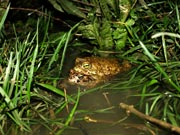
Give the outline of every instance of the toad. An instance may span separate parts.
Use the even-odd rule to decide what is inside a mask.
[[[71,84],[75,84],[89,88],[93,87],[100,83],[105,82],[111,79],[111,78],[119,73],[129,70],[131,67],[130,63],[127,61],[123,61],[120,65],[120,63],[117,59],[113,58],[108,58],[96,57],[94,56],[92,57],[76,58],[74,68],[70,70],[70,73],[68,78],[68,82]]]

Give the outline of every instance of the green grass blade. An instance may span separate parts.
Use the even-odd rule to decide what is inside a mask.
[[[11,112],[13,113],[8,113],[9,117],[11,117],[12,121],[13,119],[15,123],[23,129],[29,131],[30,131],[30,127],[24,122],[22,121],[20,116],[19,115],[17,110],[14,110],[13,109],[16,107],[13,103],[9,96],[8,96],[2,87],[0,87],[0,92],[1,96],[5,99],[4,100],[8,106],[10,110],[12,110],[14,111]]]
[[[66,94],[65,96],[64,91],[61,90],[51,85],[47,84],[39,83],[35,83],[38,84],[40,86],[41,86],[47,89],[47,90],[51,90],[50,91],[55,93],[61,96],[65,97],[66,96],[67,97],[69,101],[75,102],[75,100],[68,95]]]
[[[175,126],[179,126],[179,124],[178,124],[176,119],[174,118],[177,117],[173,115],[175,114],[169,113],[168,112],[168,117],[171,123]]]
[[[77,99],[74,106],[71,111],[70,114],[69,114],[67,119],[65,123],[63,128],[58,131],[55,135],[59,135],[62,134],[63,131],[67,128],[69,124],[72,120],[73,118],[78,105],[80,97],[80,90],[78,90]]]
[[[166,63],[168,63],[167,54],[166,44],[164,34],[162,37],[162,41],[163,51]]]
[[[0,25],[0,31],[1,31],[7,16],[9,11],[10,5],[11,4],[9,4],[1,20]]]
[[[38,20],[37,26],[37,30],[35,35],[36,37],[36,45],[35,50],[34,50],[32,59],[29,73],[27,87],[28,95],[27,93],[28,101],[30,104],[30,96],[31,98],[30,94],[31,90],[31,86],[33,78],[34,71],[36,59],[38,52],[39,45],[38,44],[38,30],[39,22]]]
[[[80,90],[78,90],[77,97],[77,99],[74,106],[69,115],[65,123],[65,127],[66,125],[67,127],[72,120],[78,105],[80,97]]]
[[[177,19],[178,23],[178,27],[180,33],[180,13],[179,15],[180,12],[178,8],[178,5],[177,2],[175,6]]]
[[[168,36],[178,38],[180,38],[180,35],[175,33],[167,32],[159,32],[157,33],[151,36],[153,37],[150,38],[155,38],[163,36]]]
[[[78,25],[82,22],[80,22],[78,23],[71,28],[67,35],[67,38],[65,43],[64,48],[62,55],[62,57],[60,65],[60,73],[61,73],[64,61],[65,55],[67,48],[71,35],[72,31],[78,26],[80,26]]]
[[[16,52],[16,63],[13,77],[11,80],[11,84],[10,89],[8,95],[9,93],[9,97],[13,96],[12,95],[15,84],[16,83],[17,83],[19,77],[19,73],[20,59],[19,57],[20,53],[18,52]]]
[[[35,49],[34,52],[33,58],[30,69],[28,79],[27,87],[28,95],[27,94],[28,98],[28,102],[30,102],[30,96],[31,86],[33,78],[35,63],[38,51],[38,44],[37,44]]]
[[[178,91],[180,92],[180,87],[177,86],[171,79],[163,69],[163,67],[162,69],[160,65],[159,65],[154,57],[149,51],[144,44],[140,41],[139,42],[140,44],[145,52],[145,53],[150,59],[153,63],[156,69],[162,74],[163,74],[166,79],[169,83],[170,84]]]
[[[12,53],[11,51],[10,56],[7,68],[6,67],[6,71],[3,84],[3,89],[6,90],[7,94],[8,93],[7,88],[9,84],[9,80],[10,82],[9,78],[12,65],[13,61],[12,59],[13,55],[13,51]]]
[[[53,64],[53,62],[57,60],[59,53],[60,50],[63,46],[67,36],[67,33],[66,33],[62,36],[61,40],[60,40],[58,45],[54,53],[53,54],[52,59],[51,57],[50,62],[48,66],[48,71],[50,69],[52,64]]]

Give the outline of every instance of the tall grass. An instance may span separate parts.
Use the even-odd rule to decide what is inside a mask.
[[[179,97],[180,88],[179,79],[180,74],[179,65],[179,51],[180,47],[179,43],[180,33],[179,6],[177,2],[161,1],[148,4],[149,8],[147,11],[141,7],[132,9],[131,14],[139,15],[139,21],[138,19],[133,27],[125,26],[129,33],[128,42],[128,49],[119,56],[121,57],[125,57],[135,65],[135,68],[128,74],[130,79],[128,80],[121,80],[116,84],[112,84],[108,83],[104,85],[82,93],[78,91],[77,95],[68,95],[61,89],[52,84],[52,81],[58,81],[59,77],[55,78],[51,78],[48,73],[57,65],[57,61],[59,61],[58,74],[62,72],[66,51],[73,32],[79,24],[79,22],[67,32],[65,32],[52,41],[50,40],[48,31],[50,23],[50,18],[41,17],[37,22],[35,33],[29,32],[23,40],[19,38],[14,25],[15,40],[8,40],[0,47],[0,98],[0,134],[4,135],[8,132],[12,132],[5,128],[14,124],[11,123],[15,123],[17,131],[31,131],[31,127],[33,124],[40,123],[50,131],[52,131],[53,125],[58,133],[55,134],[61,134],[69,125],[71,120],[72,120],[78,105],[80,96],[104,87],[113,90],[122,90],[139,87],[141,93],[133,96],[141,96],[140,105],[145,108],[146,113],[170,122],[176,126],[180,120],[180,116],[179,112],[180,106]],[[69,102],[74,105],[67,118],[63,118],[53,119],[57,115],[64,109],[65,109]],[[157,7],[163,7],[164,4],[166,7],[158,9],[163,13],[164,12],[168,15],[172,13],[174,18],[169,18],[165,16],[158,18],[152,9],[157,9]],[[2,30],[9,8],[9,6],[0,23],[0,31]],[[165,12],[164,9],[165,8],[171,11]],[[141,13],[146,15],[143,19]],[[49,115],[53,115],[52,119],[48,117]],[[55,40],[57,44],[53,45]],[[39,75],[43,74],[44,78]],[[44,27],[40,27],[42,23]],[[41,39],[40,35],[44,35]],[[61,130],[59,124],[62,128]]]
[[[32,132],[31,128],[32,124],[39,123],[46,123],[41,125],[48,127],[49,131],[50,129],[48,125],[53,124],[52,120],[49,120],[50,111],[49,107],[54,109],[52,111],[61,110],[66,107],[69,102],[73,103],[75,102],[75,99],[66,94],[61,90],[51,85],[43,83],[35,83],[36,79],[36,74],[37,76],[42,67],[48,67],[42,64],[46,63],[50,62],[48,70],[44,71],[45,72],[51,70],[53,62],[56,62],[55,55],[62,54],[61,64],[60,71],[62,68],[65,54],[67,47],[68,42],[70,38],[71,32],[76,28],[78,24],[73,27],[69,32],[67,32],[58,39],[60,44],[55,48],[56,53],[50,54],[52,46],[51,46],[50,41],[47,41],[48,35],[48,31],[50,20],[50,18],[44,18],[42,17],[38,19],[35,33],[29,32],[25,39],[21,40],[16,32],[16,29],[14,25],[15,41],[11,42],[11,39],[5,42],[0,50],[2,63],[1,61],[0,66],[0,98],[1,96],[0,105],[0,115],[1,113],[0,122],[0,134],[4,135],[12,130],[17,129],[17,135],[19,131],[25,131]],[[44,94],[46,93],[42,91],[48,91],[60,97],[56,99],[50,98],[50,94]],[[4,16],[0,26],[3,26],[5,18],[9,9],[9,6],[6,13]],[[12,129],[7,129],[6,127],[13,125],[13,124],[17,125]],[[67,102],[62,99],[66,96],[69,101]],[[40,27],[41,23],[45,24],[41,30]],[[63,124],[63,120],[59,119],[59,123]],[[47,62],[46,62],[45,58],[49,57]],[[40,36],[44,35],[41,41]],[[35,120],[37,116],[39,120]],[[67,120],[70,121],[71,117]],[[57,124],[57,121],[54,122]],[[68,124],[66,121],[66,125]],[[11,44],[11,46],[8,45]]]
[[[180,105],[179,94],[180,90],[179,77],[180,73],[179,66],[179,48],[180,50],[179,41],[180,36],[179,33],[179,5],[177,1],[172,2],[172,1],[167,2],[165,1],[161,3],[154,3],[149,4],[150,10],[155,11],[154,9],[162,4],[167,4],[165,8],[161,8],[153,15],[164,14],[168,14],[169,18],[165,15],[160,18],[157,16],[152,16],[147,13],[148,19],[142,17],[137,23],[134,27],[127,27],[130,34],[129,42],[132,47],[128,51],[123,54],[125,56],[130,55],[129,59],[133,62],[137,64],[132,75],[130,80],[130,84],[136,79],[140,80],[136,83],[143,84],[140,94],[133,96],[141,96],[140,104],[145,110],[146,114],[154,116],[166,121],[170,122],[176,126],[180,121],[180,117],[179,109]]]

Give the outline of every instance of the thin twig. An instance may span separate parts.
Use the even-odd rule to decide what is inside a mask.
[[[158,125],[163,128],[167,129],[173,132],[180,134],[180,128],[176,126],[174,126],[168,123],[158,119],[152,117],[144,114],[134,108],[133,105],[128,105],[124,103],[120,103],[120,107],[123,109],[127,109],[125,110],[129,113],[127,114],[132,113],[143,119],[148,121],[154,124]]]
[[[26,8],[21,8],[17,7],[19,8],[11,7],[10,6],[10,10],[15,10],[28,11],[34,12],[34,13],[48,17],[49,17],[49,15],[36,9]],[[64,21],[59,18],[54,17],[50,17],[51,19],[61,22],[70,28],[71,28],[71,25],[70,25]],[[7,8],[5,7],[0,7],[5,9]]]

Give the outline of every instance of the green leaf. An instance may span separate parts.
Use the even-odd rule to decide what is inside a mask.
[[[49,0],[49,1],[53,6],[55,9],[61,12],[64,12],[62,8],[56,1],[57,0]]]
[[[95,39],[95,32],[94,28],[92,24],[88,24],[86,25],[82,24],[78,27],[78,31],[82,34],[83,38],[91,39]]]
[[[2,12],[0,15],[0,32],[3,26],[9,11],[10,5],[8,5],[7,9],[5,11],[1,9],[0,11]],[[4,13],[3,15],[1,14]],[[1,2],[0,1],[0,3],[1,3]],[[2,16],[1,17],[1,15],[2,15]]]
[[[158,80],[154,79],[150,80],[152,81],[149,81],[147,85],[148,87],[158,83]]]
[[[128,19],[125,23],[127,26],[131,26],[135,24],[135,21],[133,19]]]
[[[101,43],[103,44],[100,44],[100,48],[105,50],[110,49],[112,49],[114,45],[113,39],[112,36],[112,31],[110,22],[104,18],[103,20],[102,27],[100,29],[100,37],[102,41]]]
[[[108,2],[105,0],[99,0],[99,4],[101,9],[102,14],[107,20],[111,20],[112,19],[112,15],[110,13],[111,11],[108,6]]]
[[[118,50],[120,50],[125,47],[126,42],[127,38],[127,32],[125,28],[124,27],[120,27],[116,29],[113,33],[113,38],[115,42],[116,48]]]
[[[123,40],[119,40],[115,42],[116,44],[116,49],[119,50],[120,50],[125,47],[126,40],[122,39]]]
[[[86,15],[78,9],[79,8],[70,1],[68,0],[57,0],[57,2],[61,7],[63,10],[70,14],[75,15],[76,15],[82,18],[86,18]]]
[[[126,36],[126,32],[127,33],[125,28],[116,28],[118,29],[114,30],[112,34],[113,34],[113,39],[122,39],[122,37]]]

